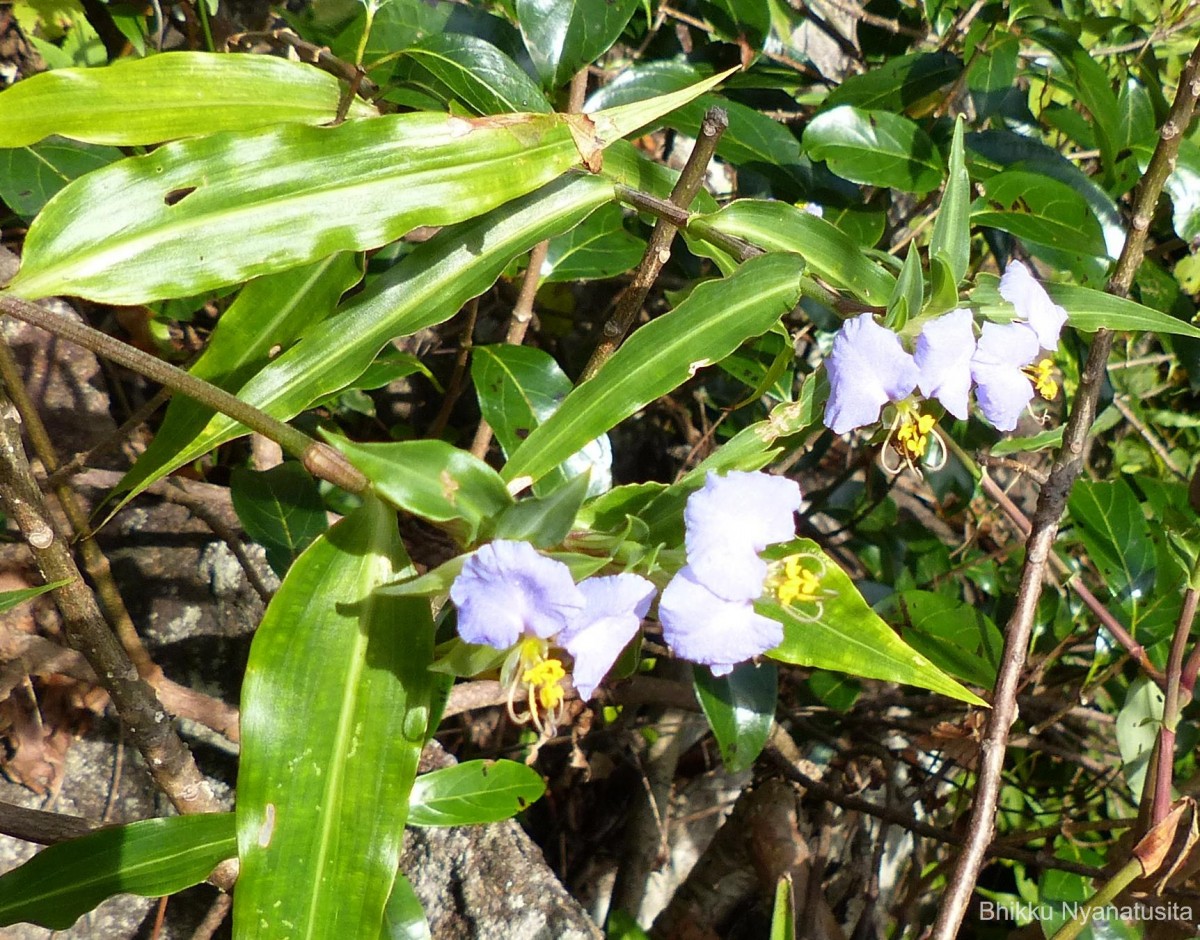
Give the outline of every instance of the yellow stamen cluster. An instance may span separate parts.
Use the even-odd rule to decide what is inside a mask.
[[[552,736],[565,708],[565,690],[561,682],[566,676],[566,670],[562,662],[550,653],[550,643],[539,638],[527,636],[520,641],[508,657],[500,679],[507,687],[509,716],[518,724],[530,723],[545,736]],[[518,701],[527,702],[529,711],[519,715],[515,706]]]
[[[820,600],[820,579],[816,573],[802,566],[800,556],[792,556],[782,561],[767,581],[767,586],[784,606],[791,606],[797,603],[811,603]]]
[[[544,660],[525,670],[520,679],[529,688],[531,697],[535,696],[542,709],[548,712],[555,710],[563,701],[565,694],[561,681],[566,675],[564,667],[558,659],[551,658]]]
[[[895,447],[907,461],[924,457],[928,446],[929,436],[936,422],[934,417],[911,409],[902,412],[895,434]]]
[[[1036,392],[1044,399],[1049,401],[1057,397],[1059,386],[1053,374],[1054,365],[1052,359],[1044,358],[1035,365],[1030,367],[1025,370],[1033,382]]]

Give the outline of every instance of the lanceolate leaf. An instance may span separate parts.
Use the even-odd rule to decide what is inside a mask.
[[[272,361],[237,393],[242,399],[286,421],[323,396],[345,387],[360,375],[389,340],[447,320],[468,300],[488,289],[512,258],[546,238],[563,232],[613,197],[613,184],[596,176],[568,177],[477,220],[443,232],[421,246],[345,306],[338,315],[307,332],[299,344]],[[191,461],[221,443],[246,433],[244,426],[218,414],[187,447],[178,443],[156,455],[156,460],[141,459],[120,484],[127,501],[159,477]]]
[[[335,119],[342,90],[337,78],[312,66],[270,56],[174,52],[133,60],[122,60],[108,67],[57,69],[32,76],[0,94],[0,147],[23,147],[53,134],[92,143],[128,146],[292,122],[319,125]],[[348,111],[351,119],[376,115],[375,108],[356,98]]]
[[[528,766],[507,760],[494,761],[476,760],[433,771],[417,778],[411,794],[409,825],[430,827],[482,824],[504,820],[515,816],[541,797],[545,790],[545,783],[541,775]]]
[[[950,269],[955,287],[960,283],[969,265],[970,251],[969,213],[970,207],[970,182],[965,163],[964,138],[964,121],[961,117],[956,121],[949,160],[948,174],[942,199],[931,237],[930,252],[932,256],[941,256]]]
[[[31,588],[0,592],[0,613],[7,611],[33,598],[69,583],[66,579]]]
[[[432,936],[421,903],[408,879],[402,874],[398,875],[386,907],[383,925],[380,935],[380,940],[431,940]]]
[[[604,146],[707,90],[720,76],[684,91],[590,115],[536,114],[502,115],[470,119],[420,112],[346,122],[334,127],[279,126],[248,133],[228,133],[169,144],[149,154],[124,160],[78,179],[59,193],[29,228],[20,271],[8,289],[29,299],[60,293],[123,304],[188,295],[316,260],[341,250],[359,250],[380,246],[421,225],[445,225],[475,217],[543,185],[578,164],[598,169]]]
[[[895,284],[894,276],[869,260],[852,240],[829,222],[786,203],[762,200],[738,200],[712,215],[699,217],[721,233],[743,238],[755,245],[771,250],[795,252],[803,257],[809,269],[839,287],[845,288],[869,303],[882,305],[887,303]]]
[[[30,146],[0,151],[0,197],[13,212],[31,221],[48,201],[71,180],[122,158],[123,154],[117,149],[61,140],[52,140]]]
[[[801,555],[804,564],[819,575],[820,595],[816,601],[786,607],[774,601],[760,601],[755,605],[761,614],[777,620],[784,625],[784,642],[766,655],[781,661],[925,688],[971,704],[984,704],[982,700],[941,671],[928,659],[911,648],[870,608],[846,573],[811,540],[799,539],[778,550]]]
[[[168,895],[202,882],[220,862],[237,854],[233,814],[203,814],[145,820],[96,831],[80,838],[48,847],[0,879],[0,926],[26,922],[57,930],[69,929],[78,918],[114,894],[129,893],[152,897]]]
[[[749,260],[730,277],[700,285],[677,309],[637,330],[593,378],[576,388],[551,417],[534,430],[505,466],[502,474],[508,482],[528,475],[534,482],[589,442],[655,399],[678,387],[700,368],[724,358],[747,339],[762,334],[799,301],[803,262],[797,255],[774,253]]]
[[[297,556],[328,528],[326,511],[316,482],[297,461],[286,461],[275,467],[261,472],[238,467],[231,474],[230,494],[234,508],[247,534],[264,548],[271,569],[282,578]]]
[[[240,869],[233,925],[238,938],[289,938],[378,937],[396,873],[409,795],[429,726],[439,679],[427,670],[432,661],[434,627],[427,601],[374,594],[376,586],[413,571],[398,537],[394,511],[370,498],[361,508],[320,538],[297,560],[271,603],[253,640],[242,698],[242,743],[237,812]]]

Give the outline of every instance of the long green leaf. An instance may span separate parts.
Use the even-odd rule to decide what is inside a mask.
[[[768,738],[777,705],[778,667],[773,663],[748,663],[739,664],[728,675],[716,677],[705,667],[696,667],[694,671],[694,689],[718,744],[726,770],[732,774],[746,770],[753,765]]]
[[[56,930],[67,930],[81,916],[114,894],[130,893],[148,897],[165,896],[202,882],[220,862],[237,854],[233,814],[202,814],[145,820],[94,832],[80,838],[48,847],[0,879],[0,927],[26,921]]]
[[[254,279],[243,288],[231,306],[222,314],[203,354],[189,367],[189,373],[234,394],[254,373],[270,363],[273,350],[291,348],[302,333],[331,316],[342,294],[362,277],[357,259],[349,253],[337,253],[310,265]],[[213,410],[192,399],[176,395],[169,405],[162,425],[136,465],[134,478],[141,468],[161,466],[171,461],[196,438],[214,416]]]
[[[816,601],[790,608],[773,601],[760,601],[755,606],[760,613],[777,620],[784,626],[784,641],[766,655],[781,661],[925,688],[958,700],[978,705],[984,702],[939,669],[928,659],[911,648],[868,605],[844,571],[811,540],[798,539],[786,546],[787,553],[800,555],[804,565],[819,575],[821,593]]]
[[[528,476],[535,482],[590,441],[652,401],[682,384],[698,369],[728,356],[745,340],[762,334],[799,301],[803,261],[796,255],[775,253],[748,260],[730,277],[702,284],[675,310],[637,330],[593,378],[576,388],[550,418],[536,428],[506,464],[502,475],[509,481]]]
[[[295,563],[268,608],[252,644],[242,698],[242,752],[238,786],[237,822],[240,871],[234,915],[235,936],[242,938],[378,937],[397,869],[409,794],[430,726],[438,680],[427,668],[432,661],[434,627],[428,601],[373,594],[374,587],[413,571],[398,537],[394,512],[370,498],[361,508],[320,538]]]
[[[188,295],[320,259],[338,251],[376,248],[421,225],[447,225],[477,216],[540,187],[576,165],[599,167],[604,146],[696,96],[724,77],[717,76],[680,92],[590,115],[515,114],[469,119],[419,111],[322,127],[286,125],[244,133],[226,133],[169,144],[149,154],[124,160],[75,180],[55,196],[29,228],[20,270],[8,289],[28,300],[60,293],[123,304]]]
[[[342,92],[337,78],[312,66],[271,56],[173,52],[135,60],[122,60],[108,67],[57,69],[32,76],[0,94],[0,148],[23,147],[53,134],[92,143],[130,146],[293,122],[318,125],[334,120]],[[373,107],[355,98],[347,116],[360,119],[377,113]]]
[[[720,232],[745,239],[758,246],[771,250],[794,252],[802,256],[810,269],[836,286],[850,290],[854,295],[872,304],[886,305],[895,284],[895,277],[868,259],[855,242],[829,222],[784,202],[748,199],[735,201],[716,213],[698,218]]]
[[[545,783],[541,775],[527,766],[509,760],[493,761],[478,760],[459,764],[418,776],[412,791],[408,824],[416,826],[453,826],[491,823],[513,817],[541,797],[545,790]]]
[[[10,610],[29,600],[70,582],[65,579],[31,588],[0,592],[0,613]]]
[[[948,174],[938,215],[934,223],[930,246],[930,256],[941,256],[951,271],[955,288],[960,283],[969,265],[970,245],[969,213],[970,207],[970,180],[965,164],[964,135],[964,121],[961,117],[956,121],[949,159]]]
[[[446,231],[422,245],[345,306],[338,315],[307,332],[297,345],[272,361],[238,391],[240,398],[283,420],[290,419],[317,400],[354,382],[390,338],[409,334],[448,319],[469,299],[483,292],[498,278],[511,259],[548,237],[561,233],[613,198],[613,184],[596,176],[570,176],[477,220]],[[161,449],[152,461],[145,455],[119,484],[127,501],[157,479],[222,443],[247,432],[243,426],[219,414],[189,443]]]
[[[72,180],[122,158],[123,154],[117,148],[96,146],[64,140],[50,140],[34,145],[0,151],[0,197],[13,212],[30,221],[55,194]]]

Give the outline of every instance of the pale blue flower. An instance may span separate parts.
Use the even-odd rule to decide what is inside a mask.
[[[896,333],[877,324],[868,312],[845,322],[835,338],[832,350],[825,362],[831,388],[823,422],[836,433],[841,434],[878,421],[882,407],[888,402],[902,400],[912,392],[920,378],[920,371],[912,356],[904,350]]]
[[[699,580],[690,566],[684,566],[665,588],[659,602],[659,618],[662,625],[664,638],[674,655],[685,660],[709,666],[713,674],[719,676],[729,673],[735,665],[778,646],[784,640],[781,623],[756,613],[753,602],[762,591],[762,582],[753,598],[731,599],[720,596]]]
[[[573,681],[582,698],[589,698],[625,646],[633,638],[654,597],[655,587],[649,580],[630,573],[586,579],[576,586],[567,565],[539,554],[528,542],[498,540],[482,547],[465,562],[462,571],[451,587],[450,596],[458,608],[458,632],[463,641],[511,650],[513,682],[530,686],[549,712],[555,710],[562,698],[555,685],[564,672],[551,651],[552,645],[566,650],[574,658]]]
[[[1013,431],[1021,414],[1033,396],[1035,388],[1023,369],[1037,358],[1039,351],[1039,340],[1033,329],[1021,323],[1000,324],[988,322],[982,326],[982,333],[971,361],[971,374],[976,384],[976,396],[981,409],[988,421],[1001,431]]]
[[[539,554],[528,542],[498,540],[482,547],[467,559],[460,574],[451,586],[450,596],[458,608],[458,633],[467,642],[507,650],[525,635],[545,640],[559,633],[585,607],[585,597],[574,583],[569,569],[562,563]]]
[[[968,402],[971,383],[971,360],[976,348],[971,310],[964,308],[958,308],[925,324],[915,343],[914,359],[920,371],[919,389],[926,398],[935,398],[957,419],[966,420],[968,416]]]
[[[801,507],[802,495],[798,484],[786,478],[761,472],[730,471],[724,477],[709,471],[704,487],[689,496],[684,513],[686,554],[689,566],[698,578],[720,596],[735,600],[759,596],[768,566],[756,554],[770,545],[793,538],[795,533],[794,513]]]
[[[685,511],[687,563],[665,588],[659,604],[659,617],[665,641],[676,656],[711,667],[715,676],[729,672],[732,666],[777,646],[784,638],[780,624],[755,612],[754,603],[763,593],[769,565],[757,554],[769,545],[789,540],[796,534],[793,516],[803,498],[796,482],[761,472],[732,472],[723,477],[709,472],[704,488],[690,495]]]
[[[627,572],[613,576],[588,578],[578,585],[585,598],[585,607],[558,636],[557,642],[570,653],[574,661],[572,676],[574,684],[581,698],[588,699],[626,646],[634,637],[648,611],[656,589],[647,579]]]
[[[1060,334],[1068,315],[1064,308],[1052,301],[1042,286],[1031,274],[1022,262],[1014,260],[1009,262],[999,284],[999,292],[1003,298],[1014,306],[1017,314],[1036,334],[1041,349],[1052,350],[1057,348]]]

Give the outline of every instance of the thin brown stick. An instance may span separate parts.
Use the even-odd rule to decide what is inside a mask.
[[[1154,796],[1150,821],[1151,828],[1162,822],[1168,815],[1172,800],[1172,785],[1175,757],[1176,731],[1181,712],[1186,700],[1182,682],[1184,655],[1197,612],[1198,591],[1194,588],[1188,588],[1172,640],[1167,667],[1167,682],[1162,722],[1159,728],[1156,760],[1151,769],[1154,781]]]
[[[1081,469],[1086,441],[1096,413],[1096,407],[1113,338],[1111,331],[1101,328],[1095,335],[1081,377],[1077,396],[1046,485],[1041,489],[1032,525],[1015,608],[1006,630],[1006,640],[993,697],[993,706],[984,734],[979,774],[962,855],[947,885],[931,935],[932,940],[953,940],[957,935],[992,838],[1009,731],[1017,716],[1016,695],[1020,683],[1046,567],[1070,490]],[[1182,74],[1176,99],[1159,133],[1159,142],[1137,190],[1128,238],[1106,289],[1115,296],[1126,297],[1142,259],[1149,226],[1162,189],[1174,165],[1181,138],[1189,126],[1200,91],[1200,44],[1196,45]]]
[[[67,641],[83,654],[110,695],[113,704],[157,784],[181,813],[219,811],[223,810],[149,685],[142,679],[105,620],[50,515],[35,482],[20,439],[15,411],[6,396],[0,398],[0,500],[28,543],[45,581],[67,581],[52,593],[62,614]]]
[[[232,905],[232,896],[222,893],[214,901],[204,918],[193,933],[191,940],[211,940],[230,913]]]
[[[99,828],[100,824],[81,817],[26,808],[7,803],[0,802],[0,834],[40,845],[49,845],[82,837]]]
[[[284,449],[298,458],[310,472],[351,492],[361,493],[369,486],[365,476],[335,449],[272,417],[227,392],[141,350],[93,328],[35,304],[10,295],[0,295],[0,312],[45,330],[188,396],[279,443]]]
[[[621,295],[613,315],[604,324],[601,338],[581,375],[581,382],[593,377],[616,350],[631,329],[655,280],[670,256],[669,251],[679,226],[659,217],[648,241],[643,257],[629,285]],[[702,121],[696,142],[670,195],[669,202],[685,212],[700,189],[720,138],[728,126],[728,115],[722,108],[709,108]]]

